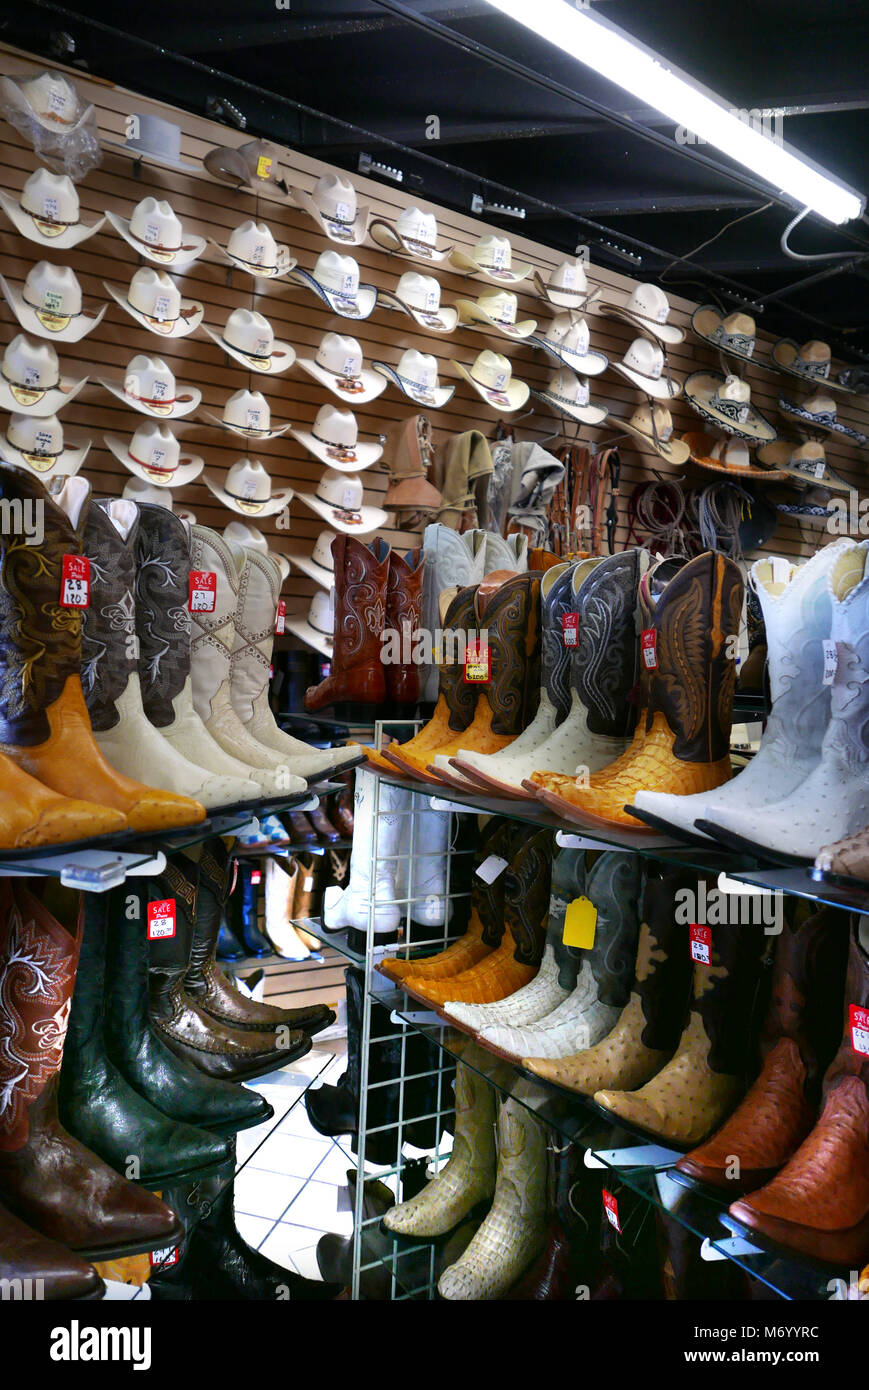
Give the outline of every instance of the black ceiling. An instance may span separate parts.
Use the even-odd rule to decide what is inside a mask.
[[[81,0],[69,10],[37,0],[0,4],[0,34],[8,43],[65,58],[67,35],[75,42],[75,61],[96,74],[203,114],[211,98],[234,105],[249,129],[355,170],[361,152],[401,169],[408,189],[468,211],[472,195],[525,208],[527,234],[561,249],[588,243],[593,260],[726,304],[765,301],[755,314],[764,328],[820,336],[869,357],[869,222],[859,221],[839,230],[812,217],[793,231],[790,244],[802,253],[849,252],[845,261],[790,260],[778,243],[795,210],[711,148],[678,144],[672,124],[480,0],[291,0],[285,9],[279,0],[157,0],[124,9],[101,0]],[[665,0],[590,0],[603,15],[742,109],[780,109],[785,140],[862,193],[869,193],[869,9],[864,0],[710,0],[688,5]],[[439,139],[427,139],[428,117],[439,119]]]

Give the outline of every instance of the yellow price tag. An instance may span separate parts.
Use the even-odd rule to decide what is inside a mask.
[[[566,911],[563,932],[563,941],[566,946],[591,949],[594,944],[597,914],[597,908],[587,897],[583,896],[572,901],[568,906]]]
[[[262,155],[258,157],[256,171],[257,177],[261,179],[268,179],[270,176],[270,172],[272,164],[272,158]]]

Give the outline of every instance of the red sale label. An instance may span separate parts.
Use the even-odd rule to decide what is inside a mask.
[[[658,667],[656,646],[657,642],[657,630],[652,628],[642,630],[641,637],[641,649],[643,662],[646,669],[653,670]]]
[[[151,1251],[149,1255],[150,1268],[161,1268],[176,1265],[179,1259],[179,1251],[178,1247],[169,1247]]]
[[[712,932],[710,927],[692,923],[689,930],[690,952],[692,961],[706,965],[711,965]]]
[[[77,608],[85,608],[89,606],[90,585],[90,561],[87,557],[67,554],[63,556],[60,602],[61,606]]]
[[[564,613],[561,617],[563,646],[567,648],[575,648],[578,643],[578,613]]]
[[[152,941],[174,938],[176,931],[176,901],[172,899],[149,902],[147,910],[147,940]]]
[[[603,1205],[606,1216],[608,1220],[618,1233],[621,1233],[621,1227],[619,1218],[617,1198],[609,1191],[603,1188],[602,1193]]]
[[[262,880],[262,871],[256,868],[251,870],[250,881],[252,885],[259,885]]]
[[[217,576],[215,572],[191,571],[189,577],[189,596],[188,609],[192,612],[214,612],[216,604]]]
[[[849,1004],[849,1023],[852,1046],[855,1052],[862,1056],[869,1056],[869,1008]]]
[[[467,642],[463,675],[464,683],[487,683],[490,677],[490,650],[487,642]]]
[[[286,601],[282,599],[278,601],[275,626],[275,635],[284,635],[286,627]]]

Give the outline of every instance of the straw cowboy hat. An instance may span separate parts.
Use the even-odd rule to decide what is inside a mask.
[[[191,234],[185,236],[181,222],[168,202],[149,196],[138,202],[128,219],[110,211],[105,214],[112,227],[144,258],[158,265],[170,266],[177,271],[186,269],[202,254],[206,245],[205,238]]]
[[[53,173],[41,166],[30,175],[17,199],[7,192],[0,191],[0,203],[18,232],[29,240],[43,246],[59,249],[69,249],[88,239],[100,230],[105,220],[103,216],[94,223],[86,224],[81,221],[79,196],[74,184],[68,176]]]
[[[292,366],[296,358],[295,349],[287,343],[275,339],[273,329],[269,321],[256,311],[238,307],[229,314],[223,332],[213,329],[207,324],[203,325],[207,334],[234,359],[244,366],[263,374],[274,375],[282,373]]]
[[[38,474],[44,482],[56,475],[72,476],[80,470],[91,447],[90,439],[73,445],[65,441],[63,427],[54,414],[43,418],[12,412],[0,437],[0,453],[7,464],[19,466]]]
[[[579,422],[591,425],[601,424],[607,415],[606,408],[590,404],[590,393],[588,380],[578,377],[567,368],[561,368],[550,380],[545,390],[534,390],[533,395],[553,407],[558,412]]]
[[[134,273],[127,291],[103,281],[105,287],[120,306],[143,327],[162,337],[175,338],[187,336],[196,330],[202,321],[204,310],[200,301],[183,300],[180,291],[165,271],[144,267]]]
[[[283,510],[295,495],[293,489],[288,487],[273,489],[271,478],[260,461],[243,458],[236,461],[228,470],[223,481],[211,470],[205,470],[201,479],[213,494],[228,508],[242,515],[264,517],[273,515]]]
[[[331,527],[346,534],[365,536],[384,526],[388,520],[388,515],[383,509],[363,505],[364,489],[362,480],[358,475],[341,473],[327,467],[321,475],[314,493],[299,493],[298,497]]]
[[[695,372],[688,377],[684,385],[684,395],[688,403],[703,419],[727,432],[755,442],[769,442],[775,439],[776,431],[770,423],[750,402],[750,386],[736,375],[726,376],[712,372]]]
[[[783,372],[801,379],[824,384],[828,389],[849,394],[861,394],[856,390],[843,384],[832,376],[832,355],[830,345],[820,340],[812,340],[800,346],[791,339],[781,339],[772,348],[772,364]]]
[[[848,493],[854,490],[853,486],[840,477],[830,466],[826,460],[824,445],[817,441],[807,441],[800,444],[781,439],[763,445],[757,452],[758,460],[784,471],[790,480],[823,488],[833,492]]]
[[[64,342],[78,342],[97,327],[106,312],[104,304],[94,316],[84,313],[81,287],[71,267],[54,265],[42,260],[31,267],[21,289],[10,283],[0,274],[0,287],[17,320],[26,332]]]
[[[325,251],[318,258],[312,273],[297,266],[290,272],[291,279],[310,289],[338,315],[359,320],[368,318],[373,310],[377,299],[377,291],[374,285],[360,283],[360,273],[358,263],[351,257],[342,255],[335,251]]]
[[[130,476],[122,491],[122,498],[141,504],[162,505],[189,526],[196,524],[196,515],[185,508],[175,511],[172,493],[166,487],[158,487],[136,476]]]
[[[141,160],[174,170],[191,173],[201,173],[200,165],[181,159],[181,131],[179,126],[157,115],[143,112],[136,112],[129,115],[126,119],[128,134],[123,142],[107,139],[103,142],[105,147],[125,153],[135,160]]]
[[[292,633],[328,659],[333,655],[334,605],[334,593],[331,587],[327,590],[319,589],[311,599],[307,615],[288,615],[285,621],[285,630]]]
[[[224,404],[222,415],[218,416],[208,409],[203,412],[212,423],[243,437],[266,441],[281,436],[291,428],[289,423],[273,428],[271,423],[270,406],[262,393],[243,388],[231,395]]]
[[[756,344],[756,323],[752,317],[742,312],[736,312],[724,317],[714,305],[702,305],[694,311],[691,321],[692,329],[699,338],[729,355],[748,361],[752,360]]]
[[[172,371],[163,359],[138,354],[128,364],[123,383],[104,378],[96,378],[101,385],[123,403],[142,414],[160,419],[173,420],[182,418],[192,413],[201,404],[201,390],[192,386],[178,386]]]
[[[294,551],[289,552],[289,557],[296,570],[300,571],[313,580],[320,586],[328,591],[334,586],[334,559],[331,548],[336,533],[327,529],[320,532],[310,554]]]
[[[404,351],[396,367],[380,361],[372,362],[373,369],[389,380],[406,396],[417,404],[437,409],[446,405],[455,393],[455,386],[440,386],[438,379],[438,363],[434,356],[421,353],[415,349],[411,348]]]
[[[56,415],[63,406],[75,398],[87,382],[87,377],[74,378],[61,373],[57,353],[52,345],[44,341],[35,342],[19,333],[5,347],[0,365],[0,409],[31,415],[40,418]]]
[[[699,432],[688,432],[683,435],[683,440],[693,462],[700,467],[715,472],[753,478],[763,478],[769,481],[787,480],[787,472],[767,467],[754,466],[751,462],[748,445],[745,440],[737,437],[727,436],[714,440],[712,436]]]
[[[516,284],[527,278],[532,272],[532,265],[524,263],[512,266],[512,248],[508,239],[489,234],[480,238],[470,252],[454,247],[449,256],[450,263],[455,269],[468,275],[478,275],[498,285]]]
[[[583,375],[597,375],[604,371],[608,364],[608,358],[603,354],[590,349],[590,332],[585,318],[577,318],[573,313],[565,312],[555,316],[546,329],[533,335],[532,342],[543,349],[552,357],[570,369]]]
[[[164,424],[149,420],[141,423],[130,440],[114,434],[106,434],[103,439],[111,452],[129,471],[145,481],[162,488],[179,487],[194,481],[202,471],[204,464],[202,457],[186,455],[182,457],[178,440]]]
[[[534,270],[534,281],[538,294],[557,307],[575,310],[584,310],[601,292],[597,289],[589,290],[585,266],[582,260],[575,259],[565,261],[551,271],[545,283],[538,270]]]
[[[378,290],[377,301],[379,305],[400,310],[410,316],[423,331],[438,333],[450,333],[455,329],[458,317],[457,308],[443,307],[440,301],[441,291],[439,283],[435,278],[422,275],[413,270],[402,275],[394,291]]]
[[[328,466],[340,472],[357,472],[370,467],[380,459],[383,449],[381,444],[366,444],[358,442],[358,426],[354,414],[348,410],[341,410],[328,402],[321,407],[310,429],[293,429],[292,433],[308,451]]]
[[[653,399],[671,399],[677,397],[682,389],[681,384],[670,376],[664,353],[660,346],[645,338],[637,338],[628,348],[621,361],[612,363],[611,367]]]
[[[256,278],[281,278],[297,265],[297,259],[290,256],[290,247],[285,244],[278,244],[268,226],[250,219],[242,223],[231,234],[225,247],[209,236],[209,241],[226,261]]]
[[[507,357],[487,349],[479,353],[469,368],[454,359],[451,366],[467,381],[486,404],[503,412],[510,413],[522,408],[528,401],[530,390],[528,384],[512,377],[512,364]]]
[[[861,446],[865,446],[869,441],[866,435],[838,421],[836,404],[834,398],[821,389],[801,403],[794,402],[784,396],[780,396],[778,402],[780,410],[805,426],[808,433],[837,433]]]
[[[608,420],[615,427],[635,435],[658,455],[675,466],[682,466],[689,458],[689,446],[681,440],[673,438],[673,421],[669,410],[665,405],[645,403],[637,408],[628,420],[608,414]]]
[[[636,286],[625,305],[617,305],[602,301],[598,305],[599,312],[604,316],[622,319],[670,345],[677,344],[684,340],[684,330],[668,323],[670,305],[666,294],[657,286],[650,284],[641,284]]]
[[[431,263],[439,263],[446,259],[452,250],[452,246],[440,251],[436,247],[438,231],[435,213],[425,213],[417,207],[413,206],[401,211],[393,224],[383,218],[372,218],[369,227],[369,234],[372,241],[384,250],[397,255]]]
[[[329,331],[322,338],[314,358],[299,358],[299,365],[340,399],[355,405],[367,403],[379,396],[387,388],[387,381],[378,373],[363,367],[363,351],[356,338]]]
[[[533,334],[537,326],[536,320],[528,318],[517,322],[518,300],[510,291],[483,291],[476,301],[461,299],[455,302],[459,320],[463,325],[474,328],[485,327],[491,328],[503,335],[515,340],[528,338]]]
[[[93,114],[93,106],[82,101],[74,85],[62,72],[44,70],[30,75],[0,78],[0,100],[46,130],[71,134],[79,129]]]
[[[359,207],[356,191],[350,181],[340,174],[327,174],[318,179],[310,193],[296,187],[290,188],[290,194],[298,206],[312,217],[330,240],[348,245],[358,245],[365,240],[370,217],[370,210],[368,206]]]
[[[203,160],[204,168],[218,181],[231,184],[237,188],[245,188],[259,193],[274,186],[286,193],[286,185],[278,176],[281,165],[280,151],[276,145],[263,139],[255,139],[235,148],[219,146],[207,152]]]

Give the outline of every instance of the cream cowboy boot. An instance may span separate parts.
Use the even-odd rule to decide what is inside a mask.
[[[325,890],[323,917],[325,926],[330,930],[348,929],[363,936],[367,933],[372,907],[375,944],[383,944],[393,940],[403,916],[403,905],[398,902],[397,877],[402,869],[409,830],[407,811],[412,793],[381,780],[377,775],[364,768],[357,768],[355,775],[354,804],[354,826],[348,886],[344,890],[334,885]],[[376,849],[372,880],[372,843],[376,834]],[[359,947],[365,949],[364,938]]]
[[[440,594],[446,589],[456,585],[462,588],[478,584],[485,574],[485,534],[480,531],[457,532],[439,522],[425,527],[423,538],[424,565],[422,599],[422,627],[436,647],[435,634],[440,626],[438,602]],[[438,667],[433,661],[421,672],[420,701],[436,701],[438,696]]]

